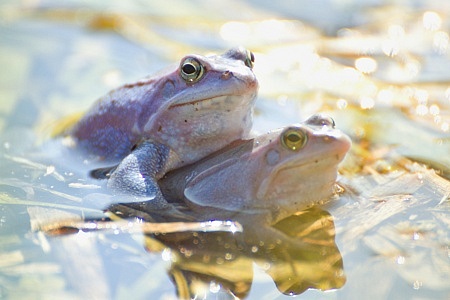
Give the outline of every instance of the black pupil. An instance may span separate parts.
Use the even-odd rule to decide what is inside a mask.
[[[295,143],[299,141],[300,141],[300,136],[296,134],[289,134],[288,136],[288,140],[291,142]]]
[[[254,55],[251,51],[250,54],[250,58],[251,62],[254,62],[255,60]]]
[[[186,74],[190,75],[195,73],[196,71],[196,69],[194,65],[189,63],[185,64],[182,68],[183,72]]]

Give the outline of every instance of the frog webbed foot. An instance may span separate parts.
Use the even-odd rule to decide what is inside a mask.
[[[151,213],[179,218],[187,219],[190,217],[183,213],[173,205],[168,203],[163,196],[157,182],[160,173],[163,173],[166,164],[169,158],[169,149],[163,145],[149,141],[145,141],[139,145],[135,150],[122,160],[122,161],[109,175],[107,186],[115,192],[117,203],[136,203],[134,206]]]
[[[187,213],[183,212],[185,208],[174,205],[167,202],[162,196],[158,196],[151,198],[141,197],[137,197],[130,195],[117,195],[113,197],[113,205],[122,205],[126,206],[150,216],[155,220],[174,221],[184,220],[185,221],[191,221],[195,218]]]
[[[173,220],[193,220],[194,218],[181,210],[187,210],[187,208],[168,203],[156,186],[146,186],[146,191],[145,195],[143,194],[136,195],[137,193],[143,191],[139,189],[133,190],[129,193],[118,191],[116,185],[115,194],[112,202],[115,204],[123,204],[134,209],[155,217],[155,219],[161,219],[155,216],[163,216],[166,221]]]

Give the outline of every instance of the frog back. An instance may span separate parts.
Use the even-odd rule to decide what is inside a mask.
[[[156,93],[158,83],[149,81],[143,81],[133,84],[125,85],[111,92],[98,100],[77,123],[66,131],[66,135],[74,139],[77,146],[94,157],[109,161],[116,161],[121,159],[130,153],[132,148],[142,139],[148,137],[142,132],[142,128],[147,121],[158,109],[162,104],[163,99]]]

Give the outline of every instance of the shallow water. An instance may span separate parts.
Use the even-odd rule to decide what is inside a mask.
[[[191,288],[215,298],[229,289],[248,299],[288,298],[287,290],[306,299],[354,299],[364,297],[379,299],[448,299],[450,295],[450,206],[449,202],[450,184],[450,86],[448,79],[449,6],[441,1],[403,1],[403,6],[385,6],[375,1],[282,1],[275,6],[269,1],[226,2],[170,1],[100,3],[90,7],[78,1],[63,5],[50,1],[18,4],[12,1],[1,4],[0,43],[0,147],[0,299],[99,298],[171,299]],[[301,121],[316,112],[327,112],[335,119],[337,126],[352,137],[353,148],[341,168],[339,182],[344,190],[338,198],[277,225],[296,241],[280,250],[270,231],[255,230],[247,223],[245,233],[190,233],[145,237],[138,228],[131,233],[124,227],[57,236],[47,235],[37,229],[43,224],[109,217],[102,212],[111,203],[103,184],[88,177],[83,166],[75,162],[58,144],[47,140],[56,123],[64,116],[84,110],[97,98],[120,84],[138,79],[175,62],[186,53],[218,53],[237,44],[242,44],[256,53],[255,71],[261,86],[256,108],[254,129],[259,132]],[[311,252],[297,241],[312,246]],[[122,211],[122,216],[136,212]]]

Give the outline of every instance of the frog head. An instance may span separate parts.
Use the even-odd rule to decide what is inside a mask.
[[[291,214],[315,203],[330,198],[334,193],[334,187],[337,175],[338,164],[342,161],[351,145],[350,139],[343,133],[334,127],[334,121],[329,117],[321,115],[314,115],[303,123],[289,126],[268,132],[237,146],[244,150],[233,149],[213,159],[214,163],[209,166],[204,162],[201,170],[194,170],[184,190],[184,195],[191,204],[218,208],[235,211],[254,210],[270,210],[276,218]]]
[[[258,87],[258,83],[252,70],[254,58],[252,53],[242,48],[235,48],[221,55],[205,57],[198,55],[190,55],[183,58],[176,70],[160,83],[159,96],[163,101],[155,113],[144,114],[140,119],[146,123],[141,123],[143,135],[148,135],[154,140],[171,148],[179,158],[182,165],[193,162],[206,155],[221,148],[233,141],[242,138],[247,137],[252,125],[252,111]],[[148,112],[156,110],[149,107]]]

